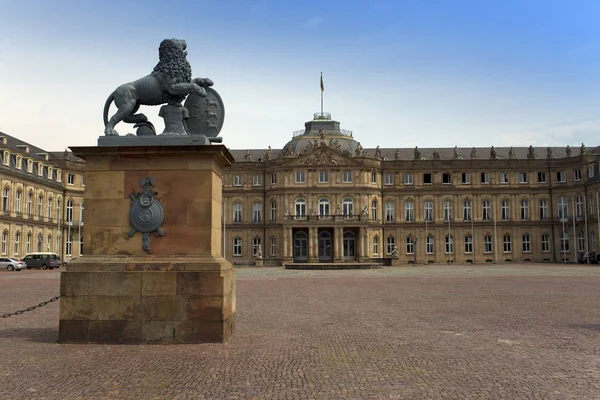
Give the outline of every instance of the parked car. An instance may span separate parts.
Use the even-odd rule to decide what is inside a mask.
[[[9,271],[19,271],[26,268],[27,266],[25,262],[10,258],[0,258],[0,268],[5,269]]]
[[[578,254],[578,263],[585,264],[587,263],[594,264],[598,262],[598,260],[596,252],[583,252]]]
[[[43,252],[36,253],[31,253],[26,256],[23,260],[26,264],[26,269],[34,268],[49,269],[58,268],[61,266],[61,262],[60,258],[57,253]]]

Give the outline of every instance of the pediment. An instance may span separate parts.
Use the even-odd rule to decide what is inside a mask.
[[[287,165],[292,167],[299,166],[329,166],[333,167],[338,166],[346,166],[355,165],[356,162],[339,151],[328,147],[323,146],[311,150],[290,160]]]

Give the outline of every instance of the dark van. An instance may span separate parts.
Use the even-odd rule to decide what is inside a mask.
[[[60,258],[57,253],[41,252],[28,254],[23,260],[27,265],[27,269],[35,268],[48,269],[59,268],[61,264]]]

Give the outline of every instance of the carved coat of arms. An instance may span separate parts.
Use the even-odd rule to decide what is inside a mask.
[[[133,237],[137,231],[143,233],[143,251],[149,251],[151,244],[151,238],[150,234],[154,232],[158,236],[163,236],[164,232],[161,226],[164,219],[164,210],[162,206],[154,197],[157,193],[153,189],[156,183],[155,178],[145,177],[140,180],[141,192],[131,193],[132,204],[130,212],[130,223],[132,228],[129,233],[129,237]]]

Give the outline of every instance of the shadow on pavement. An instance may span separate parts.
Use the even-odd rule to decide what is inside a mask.
[[[0,329],[0,339],[16,339],[25,340],[33,342],[46,343],[52,343],[58,340],[58,328],[7,328],[5,329]]]

